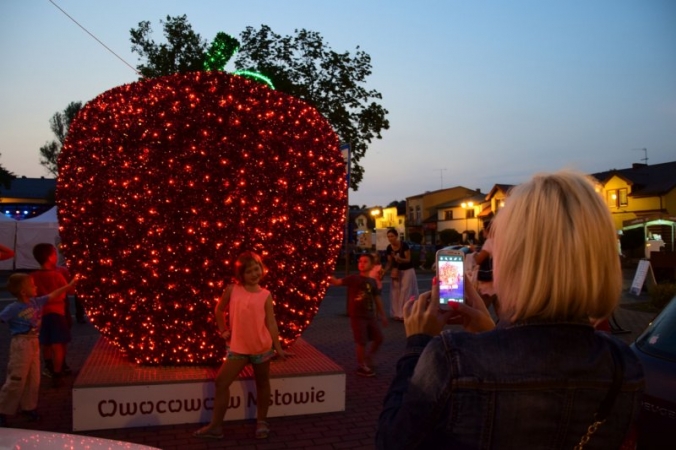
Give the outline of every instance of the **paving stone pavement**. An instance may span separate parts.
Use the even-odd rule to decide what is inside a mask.
[[[80,432],[78,434],[143,444],[167,450],[178,449],[185,450],[219,448],[272,450],[277,449],[374,449],[376,424],[384,395],[394,374],[396,362],[402,351],[405,338],[403,323],[391,321],[384,330],[385,340],[375,362],[376,378],[364,378],[357,376],[354,349],[348,318],[345,314],[346,296],[344,287],[330,287],[313,322],[303,334],[304,339],[345,369],[346,373],[346,411],[324,414],[270,418],[271,434],[267,440],[257,440],[253,438],[255,422],[251,420],[224,422],[225,440],[207,441],[190,436],[199,426],[191,424]],[[73,324],[73,340],[69,347],[68,362],[75,372],[73,377],[67,378],[64,386],[57,389],[51,387],[49,378],[42,377],[39,407],[41,420],[34,424],[21,417],[10,417],[10,426],[20,428],[72,433],[72,406],[71,387],[78,370],[84,363],[99,337],[98,332],[90,324]],[[617,324],[628,333],[617,334],[618,338],[630,344],[646,327],[656,315],[625,308],[628,304],[647,300],[645,293],[637,298],[627,292],[633,273],[626,271],[621,306],[615,313]],[[9,334],[7,327],[3,324],[0,328],[0,381],[5,379],[8,356]],[[418,280],[421,291],[428,290],[431,284],[432,272],[419,272]],[[385,280],[383,295],[388,310],[389,283]],[[0,309],[9,300],[7,292],[0,292]],[[340,278],[345,273],[337,273]]]

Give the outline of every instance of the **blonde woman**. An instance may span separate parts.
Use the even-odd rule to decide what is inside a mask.
[[[397,364],[397,372],[384,403],[377,434],[377,448],[470,448],[531,449],[572,448],[588,437],[588,448],[620,448],[639,412],[644,375],[637,359],[625,344],[606,333],[595,331],[591,323],[609,317],[618,303],[622,282],[612,219],[602,199],[584,176],[570,171],[538,176],[514,189],[492,224],[494,241],[493,277],[499,305],[499,320],[497,328],[479,295],[469,283],[465,304],[456,305],[455,311],[440,313],[437,287],[405,305],[406,352]],[[442,331],[444,324],[451,322],[462,323],[465,331]]]

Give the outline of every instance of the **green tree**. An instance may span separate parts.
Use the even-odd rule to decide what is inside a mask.
[[[311,104],[327,118],[342,141],[351,144],[351,166],[350,185],[356,191],[363,178],[364,168],[359,164],[373,138],[382,139],[381,131],[389,128],[389,122],[386,118],[388,111],[375,101],[383,98],[377,90],[368,90],[364,85],[372,69],[370,56],[358,47],[354,55],[347,52],[339,53],[332,50],[319,33],[303,29],[295,31],[295,36],[281,36],[275,33],[265,24],[257,30],[249,26],[239,35],[242,45],[236,57],[235,65],[237,69],[255,70],[270,78],[277,89],[290,94]]]
[[[388,112],[377,101],[383,98],[379,92],[365,88],[366,78],[371,75],[371,57],[358,47],[353,56],[349,52],[337,53],[326,44],[319,33],[303,29],[295,31],[295,36],[282,36],[275,34],[266,24],[257,30],[249,26],[240,35],[242,45],[236,57],[235,64],[236,69],[257,71],[271,79],[276,89],[301,99],[312,105],[327,118],[342,141],[351,143],[351,187],[356,191],[363,178],[364,169],[359,163],[373,139],[380,139],[382,130],[389,129]],[[137,53],[144,62],[136,67],[144,77],[155,77],[180,72],[204,70],[208,55],[215,46],[216,42],[210,45],[195,33],[184,15],[175,17],[167,16],[166,21],[161,21],[167,42],[160,45],[151,39],[152,30],[148,21],[140,22],[138,28],[131,30],[132,51]]]
[[[16,179],[16,175],[10,171],[5,168],[1,163],[0,165],[0,184],[6,188],[7,189],[9,189],[11,185],[12,180]],[[2,156],[0,153],[0,157]]]
[[[59,154],[64,143],[70,126],[75,117],[82,107],[82,102],[71,102],[63,111],[55,113],[50,120],[50,128],[57,138],[54,141],[48,142],[40,148],[40,164],[44,166],[52,175],[58,175],[58,171],[57,162]]]
[[[143,78],[152,78],[170,74],[203,70],[206,57],[207,42],[194,32],[190,24],[187,20],[187,15],[173,17],[167,16],[166,21],[160,20],[167,42],[159,44],[151,39],[152,29],[149,21],[140,21],[137,29],[131,29],[132,52],[138,53],[148,63],[136,65]]]
[[[442,244],[446,246],[460,243],[462,239],[462,234],[457,231],[458,230],[452,229],[446,229],[439,232],[439,238]]]

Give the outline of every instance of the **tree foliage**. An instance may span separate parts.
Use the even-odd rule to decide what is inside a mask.
[[[364,168],[358,163],[366,153],[368,146],[374,138],[380,139],[382,130],[389,128],[389,122],[386,118],[388,111],[375,101],[383,98],[377,90],[368,90],[364,85],[372,69],[370,56],[358,47],[354,55],[347,52],[339,53],[332,50],[319,33],[303,29],[295,31],[295,36],[279,36],[264,24],[257,30],[249,26],[239,35],[242,45],[235,61],[236,69],[257,70],[271,79],[276,88],[310,103],[327,118],[342,141],[351,144],[351,186],[355,191],[363,178]]]
[[[70,125],[82,107],[82,102],[71,102],[63,111],[55,113],[50,120],[50,128],[57,139],[47,143],[40,148],[40,164],[44,166],[50,173],[56,176],[58,172],[57,162],[58,156],[65,141]]]
[[[12,172],[8,170],[1,164],[0,165],[0,185],[4,186],[7,189],[9,189],[11,185],[12,180],[16,179],[16,175]],[[0,153],[0,157],[2,156]]]
[[[462,234],[457,231],[458,230],[452,229],[446,229],[439,232],[439,238],[442,244],[445,246],[461,243],[462,239]]]
[[[170,74],[203,70],[206,56],[207,42],[198,34],[194,32],[191,25],[187,20],[187,15],[173,17],[167,16],[166,21],[160,20],[163,27],[165,37],[167,42],[158,44],[151,38],[152,29],[149,21],[139,22],[138,29],[130,29],[132,46],[132,51],[138,53],[140,57],[146,59],[147,63],[136,65],[143,78],[152,78]]]
[[[240,35],[241,46],[235,60],[235,68],[242,70],[254,70],[270,78],[276,89],[306,101],[323,114],[332,125],[342,142],[351,143],[351,187],[356,191],[363,178],[364,170],[359,163],[373,139],[380,139],[382,130],[389,129],[388,112],[378,102],[382,97],[379,91],[365,88],[366,80],[371,74],[371,57],[358,47],[353,55],[348,52],[339,53],[332,50],[319,33],[303,29],[295,31],[295,36],[283,36],[276,34],[265,24],[257,30],[248,26]],[[136,67],[144,77],[155,77],[180,72],[204,70],[208,55],[207,48],[213,48],[195,32],[184,15],[175,17],[167,16],[166,21],[161,21],[167,42],[159,44],[151,39],[152,30],[148,21],[140,22],[138,28],[131,30],[132,51],[137,53],[144,62]]]

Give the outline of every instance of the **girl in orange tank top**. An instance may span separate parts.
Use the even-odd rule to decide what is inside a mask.
[[[235,264],[235,283],[227,286],[215,309],[216,318],[221,335],[228,343],[227,356],[216,377],[215,383],[216,391],[212,418],[209,424],[196,431],[193,436],[210,439],[221,439],[223,435],[222,426],[230,396],[230,386],[248,363],[252,364],[257,392],[257,398],[266,399],[270,397],[270,384],[269,369],[270,361],[276,352],[283,361],[286,357],[278,338],[279,333],[274,313],[271,293],[259,285],[266,271],[260,256],[252,252],[245,252],[239,256]],[[257,417],[256,438],[267,438],[269,431],[267,420],[269,401],[257,401]]]

